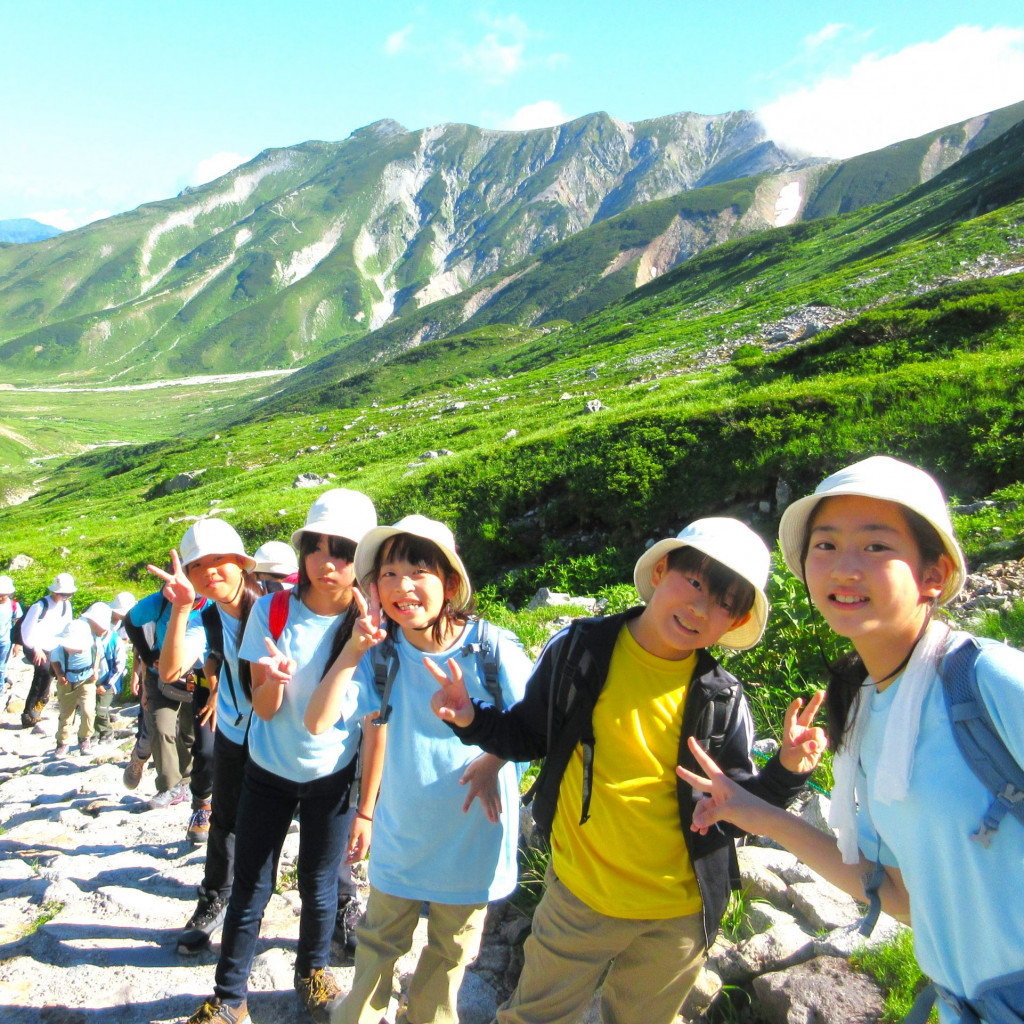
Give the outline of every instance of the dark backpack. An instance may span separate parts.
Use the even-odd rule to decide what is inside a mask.
[[[208,656],[215,661],[218,671],[222,671],[232,697],[232,701],[237,710],[240,706],[230,666],[224,655],[224,640],[223,625],[217,605],[211,601],[203,609],[201,617],[206,632]],[[239,659],[239,684],[247,701],[251,704],[252,693],[250,662]],[[236,726],[240,725],[246,716],[239,710],[235,723]]]
[[[492,636],[492,628],[484,619],[478,619],[478,639],[474,643],[465,645],[457,651],[460,657],[476,656],[479,670],[484,680],[484,686],[495,707],[501,712],[504,705],[499,681],[497,644]],[[399,658],[393,638],[388,634],[384,641],[371,649],[370,653],[374,676],[374,685],[381,702],[381,714],[372,722],[376,727],[387,723],[393,709],[389,701],[394,682],[399,666]]]

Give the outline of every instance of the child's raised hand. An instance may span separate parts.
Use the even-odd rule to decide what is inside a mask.
[[[378,589],[375,585],[371,585],[371,593],[369,606],[361,591],[355,587],[352,592],[359,616],[354,625],[352,633],[352,639],[358,646],[361,652],[367,650],[383,641],[386,637],[388,631],[381,627],[381,608]]]
[[[692,735],[688,740],[688,746],[707,777],[699,776],[680,766],[675,767],[677,776],[692,787],[706,794],[694,806],[691,829],[704,834],[719,821],[726,820],[747,831],[758,832],[755,812],[763,802],[745,790],[727,776],[703,749]]]
[[[826,694],[819,690],[813,695],[804,709],[802,699],[797,698],[792,701],[786,712],[780,758],[784,767],[793,772],[804,773],[812,771],[818,764],[827,746],[827,736],[822,728],[812,725]]]
[[[172,572],[168,573],[154,564],[147,564],[147,570],[165,582],[162,591],[165,598],[173,605],[190,606],[195,602],[196,596],[195,589],[183,570],[177,551],[171,550],[171,562]]]
[[[265,644],[269,654],[259,659],[258,664],[264,667],[268,677],[282,685],[288,684],[297,667],[297,662],[283,654],[276,646],[271,638],[265,637]]]
[[[459,780],[459,784],[469,787],[462,809],[464,814],[468,812],[474,799],[479,798],[483,810],[489,822],[495,824],[499,823],[502,809],[500,793],[498,786],[498,772],[505,761],[490,754],[482,754],[468,764]]]
[[[475,710],[466,689],[462,670],[455,658],[448,659],[447,664],[451,674],[447,673],[429,658],[424,656],[424,664],[437,681],[441,688],[432,695],[431,706],[435,714],[443,721],[462,727],[468,726],[475,718]]]

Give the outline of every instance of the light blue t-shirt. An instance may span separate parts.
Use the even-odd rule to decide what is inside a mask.
[[[217,609],[222,626],[224,663],[221,667],[216,699],[217,705],[217,729],[230,741],[240,746],[244,744],[252,708],[246,696],[239,677],[238,632],[239,620],[225,613],[218,605]]]
[[[74,687],[92,677],[96,654],[95,645],[82,652],[65,650],[61,645],[50,651],[50,658],[52,663],[60,667],[70,685]]]
[[[466,746],[434,715],[429,702],[438,685],[423,664],[424,654],[405,641],[398,628],[393,626],[400,666],[389,701],[392,706],[380,794],[375,812],[368,878],[373,886],[393,896],[451,904],[479,904],[507,895],[516,886],[519,798],[515,764],[505,764],[498,775],[502,812],[500,824],[489,823],[478,799],[464,815],[462,808],[468,789],[458,783],[466,766],[483,752],[477,747]],[[505,708],[521,699],[533,666],[513,634],[491,627],[499,658],[499,679]],[[453,648],[428,658],[447,670],[446,659],[458,656],[470,696],[491,702],[475,654],[460,658],[461,650],[477,639],[478,623],[470,622]],[[356,678],[373,688],[372,658],[365,654],[356,671]]]
[[[253,762],[267,771],[294,782],[307,782],[333,774],[349,763],[356,755],[361,734],[362,717],[376,709],[376,702],[371,698],[372,687],[365,684],[348,686],[339,725],[315,737],[305,727],[303,718],[311,696],[321,680],[334,638],[334,627],[341,624],[341,617],[316,615],[291,591],[287,620],[276,645],[285,655],[297,662],[297,669],[284,689],[282,705],[269,723],[253,714],[249,735],[249,755]],[[272,595],[267,595],[257,601],[249,617],[240,650],[240,657],[254,663],[268,654],[264,639],[270,636],[269,619]]]
[[[992,799],[958,750],[946,710],[941,685],[934,685],[925,698],[907,798],[887,805],[870,802],[870,782],[862,766],[877,766],[888,716],[899,680],[871,698],[869,719],[861,747],[861,768],[858,774],[859,845],[866,858],[900,868],[909,895],[916,957],[924,973],[959,996],[974,997],[980,984],[1024,967],[1024,827],[1011,815],[1005,816],[988,849],[971,839]],[[1002,645],[985,645],[976,662],[980,691],[999,734],[1019,764],[1024,762],[1024,653]],[[951,1019],[940,1006],[942,1020]]]
[[[170,620],[171,604],[159,591],[140,599],[128,612],[128,617],[133,624],[142,626],[152,622],[155,627],[155,640],[154,649],[158,650],[162,647]],[[197,652],[195,665],[201,666],[205,659],[206,645],[205,630],[201,622],[201,605],[191,611],[186,625],[186,650]]]

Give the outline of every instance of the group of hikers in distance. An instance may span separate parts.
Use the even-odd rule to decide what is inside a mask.
[[[517,764],[543,759],[527,800],[552,853],[516,989],[495,1016],[499,1024],[574,1024],[599,986],[604,1024],[671,1024],[701,970],[738,877],[735,839],[747,832],[771,837],[837,886],[912,925],[917,959],[932,982],[942,1022],[1021,1024],[1024,1013],[1024,653],[953,629],[935,613],[963,587],[967,571],[941,490],[927,472],[887,456],[874,456],[836,472],[784,511],[779,533],[783,557],[830,628],[853,644],[849,657],[828,667],[827,689],[787,708],[778,752],[758,771],[750,757],[755,728],[741,685],[709,651],[756,646],[768,620],[769,549],[749,527],[730,517],[701,518],[642,553],[632,576],[642,604],[622,614],[577,620],[552,637],[533,666],[514,635],[476,617],[470,580],[448,527],[418,514],[381,527],[369,497],[343,488],[322,493],[291,540],[298,557],[295,583],[264,594],[239,534],[221,519],[199,520],[187,531],[166,569],[150,566],[163,588],[127,611],[124,625],[147,667],[142,680],[162,806],[193,797],[193,816],[206,811],[207,856],[197,908],[178,940],[179,952],[196,954],[221,934],[213,994],[189,1018],[189,1024],[246,1024],[248,979],[283,840],[296,813],[299,824],[297,875],[301,904],[293,984],[313,1020],[333,1024],[378,1024],[391,999],[395,966],[427,904],[427,936],[397,1020],[406,1024],[457,1022],[457,992],[480,944],[487,905],[515,888],[519,797]],[[367,856],[370,894],[355,932],[353,985],[343,995],[329,970],[332,936],[357,924],[346,911],[345,867]],[[830,743],[834,751],[830,835],[786,811]],[[58,689],[72,685],[69,670],[85,617],[61,626]],[[125,778],[137,786],[147,748],[136,745]],[[930,1004],[923,997],[913,1012],[923,1022]],[[194,738],[200,770],[186,756]]]

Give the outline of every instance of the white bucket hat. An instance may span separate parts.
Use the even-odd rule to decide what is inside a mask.
[[[48,588],[49,592],[53,594],[71,595],[77,591],[73,576],[69,573],[58,573],[53,582]]]
[[[54,645],[63,647],[66,651],[75,652],[83,652],[88,650],[93,646],[94,636],[90,625],[83,618],[78,618],[67,624],[54,638]]]
[[[644,603],[650,601],[655,589],[651,575],[659,560],[678,548],[691,547],[721,563],[752,585],[755,591],[754,603],[750,615],[745,622],[726,632],[717,642],[722,646],[741,651],[756,646],[764,631],[770,608],[765,592],[770,566],[770,552],[764,542],[754,531],[738,520],[724,517],[711,517],[698,520],[690,524],[675,537],[657,542],[640,557],[634,568],[634,584]]]
[[[289,544],[281,541],[269,541],[262,545],[255,551],[253,556],[255,563],[254,571],[286,576],[298,572],[298,563],[295,551]]]
[[[135,596],[129,592],[125,591],[117,594],[110,603],[112,613],[124,616],[137,602]]]
[[[945,605],[957,595],[966,581],[967,571],[964,555],[955,538],[950,517],[942,491],[933,477],[921,469],[887,456],[872,456],[829,476],[818,486],[813,494],[797,500],[787,507],[780,522],[779,539],[786,564],[799,579],[804,580],[801,556],[808,525],[816,506],[825,498],[846,495],[866,497],[892,502],[914,511],[924,519],[936,530],[955,567],[937,600],[939,606]]]
[[[369,531],[357,547],[354,563],[357,579],[364,582],[372,571],[378,551],[385,541],[401,534],[408,534],[431,541],[440,549],[459,578],[459,585],[452,599],[452,605],[459,612],[469,604],[472,588],[464,565],[456,550],[455,540],[451,530],[442,523],[417,514],[404,517],[392,526],[378,527]]]
[[[12,595],[17,591],[11,577],[7,575],[0,575],[0,594]]]
[[[367,533],[377,526],[377,514],[371,499],[361,492],[343,488],[335,488],[325,492],[316,499],[308,511],[304,526],[291,534],[291,543],[297,550],[300,546],[302,533],[307,532],[344,538],[358,544]]]
[[[182,566],[186,567],[192,563],[208,555],[236,555],[242,559],[244,569],[251,572],[255,565],[255,560],[245,553],[243,542],[235,529],[225,521],[214,518],[198,520],[187,530],[181,541],[179,554]]]
[[[111,606],[103,602],[94,602],[83,612],[81,617],[91,622],[99,628],[105,633],[110,630],[111,622]]]

